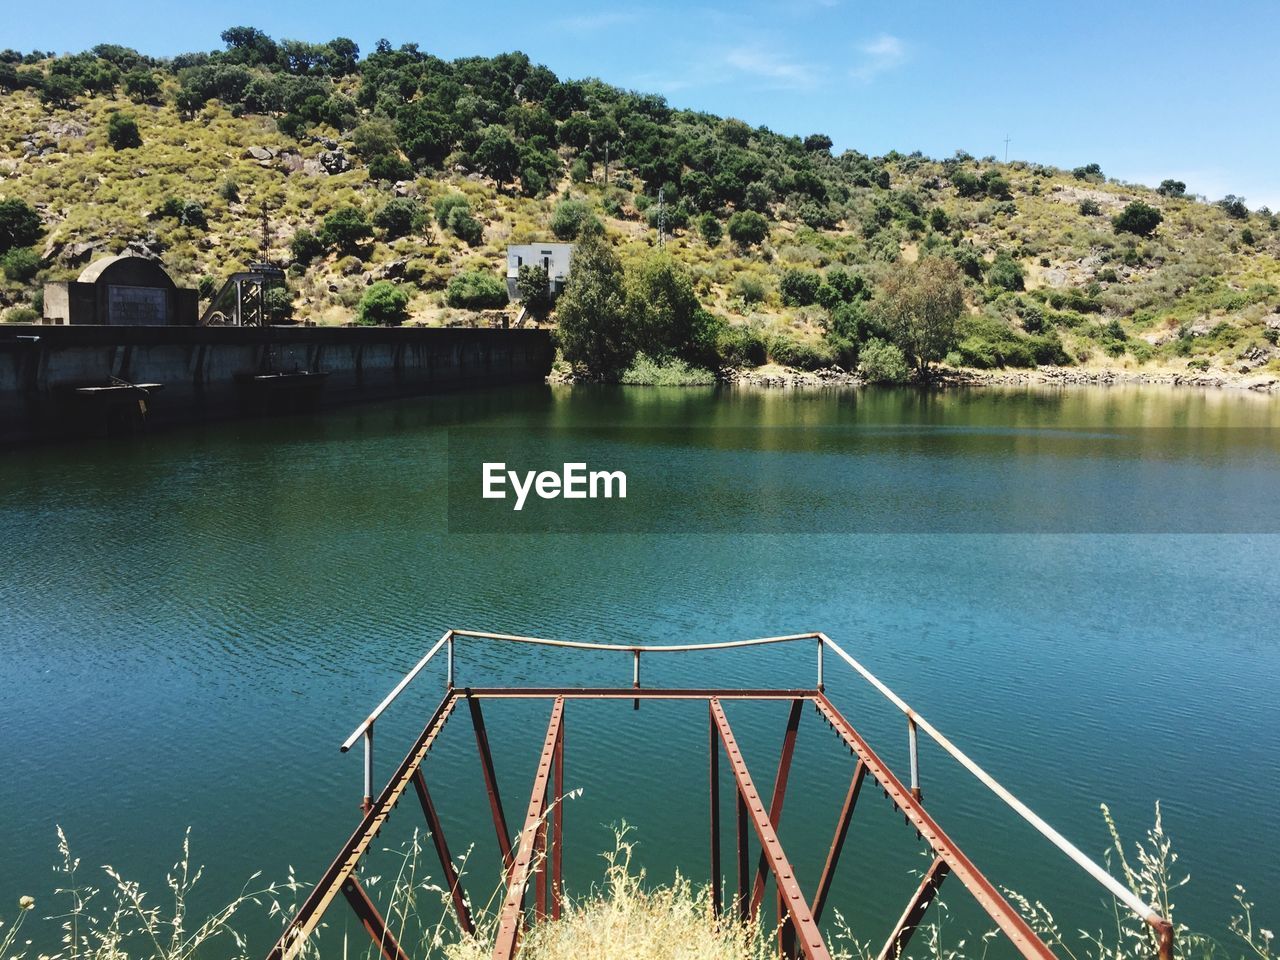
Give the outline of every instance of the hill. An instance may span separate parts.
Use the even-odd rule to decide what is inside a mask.
[[[958,366],[993,368],[1047,364],[1183,370],[1280,372],[1280,218],[1233,197],[1211,204],[1170,180],[1155,189],[1109,180],[1095,164],[1073,170],[957,154],[941,160],[914,154],[831,153],[831,140],[818,132],[802,138],[671,106],[661,97],[626,91],[596,80],[566,81],[519,53],[446,62],[410,46],[383,44],[364,58],[349,39],[317,44],[274,40],[249,27],[223,32],[225,49],[156,60],[111,44],[71,56],[0,51],[0,247],[5,251],[0,303],[6,320],[31,319],[44,280],[73,278],[90,258],[129,247],[162,256],[179,281],[209,290],[259,255],[262,205],[269,207],[272,258],[289,264],[292,302],[280,310],[322,324],[349,322],[372,284],[385,278],[406,296],[409,321],[430,324],[468,322],[479,308],[499,306],[506,244],[574,237],[584,222],[599,222],[626,265],[640,261],[657,245],[660,221],[667,251],[720,325],[722,363],[775,361],[801,368],[852,365],[875,326],[875,300],[894,263],[936,256],[955,263],[964,277],[966,309],[945,359]],[[24,203],[39,215],[38,230],[6,233],[6,220]]]

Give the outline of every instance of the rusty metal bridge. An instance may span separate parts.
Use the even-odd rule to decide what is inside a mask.
[[[1025,920],[925,810],[920,784],[918,740],[921,732],[1151,929],[1153,950],[1161,960],[1173,960],[1174,937],[1171,923],[1032,811],[832,639],[821,632],[704,644],[628,645],[558,640],[451,629],[442,636],[342,744],[342,752],[364,742],[364,785],[361,821],[282,934],[267,960],[297,960],[335,899],[343,896],[385,960],[410,960],[356,875],[359,865],[402,796],[411,788],[417,795],[460,929],[474,934],[476,926],[423,773],[423,765],[449,717],[461,706],[470,714],[504,872],[505,894],[498,919],[493,958],[507,960],[516,955],[528,915],[527,896],[534,893],[536,920],[560,918],[563,897],[562,836],[566,703],[575,700],[665,700],[706,701],[709,719],[709,808],[712,902],[716,911],[735,910],[743,919],[759,912],[771,881],[776,897],[780,956],[828,960],[830,953],[819,926],[860,792],[869,776],[931,849],[932,863],[886,936],[879,960],[901,957],[947,875],[953,875],[1022,957],[1047,959],[1055,956]],[[777,835],[800,717],[806,704],[812,705],[856,760],[822,871],[807,898]],[[632,660],[630,687],[455,687],[455,656],[461,644],[488,642],[610,652]],[[816,654],[816,683],[809,689],[655,688],[641,685],[641,658],[781,644],[807,646]],[[482,709],[483,701],[514,698],[551,701],[549,720],[525,816],[513,841],[497,781]],[[828,652],[850,668],[905,716],[909,751],[909,780],[904,784],[825,695],[824,665]],[[442,650],[447,660],[445,695],[388,782],[374,795],[374,723]],[[791,704],[772,792],[767,803],[756,787],[723,706],[734,701],[783,701]],[[723,757],[732,775],[736,806],[736,894],[726,902],[721,869],[720,767]],[[760,851],[753,868],[748,837],[754,831]]]

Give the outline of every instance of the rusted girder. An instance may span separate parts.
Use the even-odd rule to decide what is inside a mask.
[[[409,960],[372,901],[354,875],[350,875],[343,881],[341,889],[363,926],[379,949],[385,960]]]
[[[551,848],[550,900],[551,904],[551,919],[556,920],[560,919],[562,908],[563,886],[563,825],[565,726],[562,712],[560,727],[554,751],[553,810],[553,832]]]
[[[776,830],[780,827],[786,788],[800,720],[805,701],[797,698],[792,704],[788,719],[772,794],[769,815],[770,820]],[[768,868],[765,852],[762,851],[759,859],[751,901],[751,914],[756,916],[762,904],[765,890],[765,881]]]
[[[413,783],[426,819],[434,847],[441,864],[442,877],[450,893],[459,925],[463,931],[474,936],[475,928],[460,880],[452,861],[441,823],[432,801],[420,767],[413,772]]]
[[[866,764],[859,758],[837,822],[835,832],[812,904],[815,922],[820,921],[834,876],[866,772]]]
[[[492,757],[480,703],[472,690],[468,689],[466,695],[471,715],[487,793],[491,808],[491,812],[498,843],[498,848],[504,867],[509,867],[511,862],[511,842],[498,788]]]
[[[547,733],[535,776],[526,817],[509,875],[508,886],[495,939],[494,960],[509,960],[514,955],[523,923],[524,900],[525,890],[533,860],[537,836],[544,827],[543,818],[547,808],[549,784],[561,727],[564,699],[557,696],[551,713]]]
[[[982,908],[999,926],[1022,956],[1050,960],[1055,957],[1021,916],[949,838],[922,806],[839,712],[824,694],[818,693],[813,698],[816,706],[842,739],[866,765],[868,771],[931,847],[970,892]]]
[[[722,896],[719,779],[719,758],[720,748],[714,715],[710,714],[709,721],[709,815],[711,894],[712,910],[717,916],[721,912]]]
[[[913,897],[878,956],[878,960],[899,960],[903,954],[930,903],[933,901],[942,882],[950,871],[946,861],[941,857],[936,857],[925,874]]]
[[[456,695],[451,692],[441,701],[412,747],[359,825],[309,894],[295,917],[286,928],[268,956],[268,960],[295,960],[318,925],[322,916],[347,879],[353,875],[357,865],[408,785],[412,775],[420,766],[456,705]]]
[[[710,702],[710,709],[737,785],[738,796],[744,802],[781,893],[787,916],[795,929],[800,950],[808,960],[830,960],[830,955],[771,822],[758,794],[719,701],[713,698]]]
[[[724,688],[647,688],[625,687],[472,687],[465,690],[467,696],[476,699],[552,699],[559,697],[566,699],[627,699],[706,700],[713,697],[723,700],[739,699],[756,700],[791,700],[812,698],[817,691],[810,689]]]

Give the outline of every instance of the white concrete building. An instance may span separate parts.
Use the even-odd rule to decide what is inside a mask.
[[[514,301],[518,299],[517,283],[520,267],[526,265],[542,266],[546,269],[549,277],[551,293],[557,294],[562,291],[570,271],[570,265],[574,244],[553,242],[551,243],[516,245],[507,247],[507,286],[509,298]]]

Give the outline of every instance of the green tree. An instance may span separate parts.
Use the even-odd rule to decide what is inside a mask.
[[[116,150],[140,147],[142,142],[136,120],[131,114],[120,112],[112,112],[109,117],[107,127],[107,138],[111,146]]]
[[[547,269],[540,264],[524,264],[518,270],[517,288],[520,300],[530,316],[540,321],[547,317],[553,304],[553,298],[550,287],[550,281]]]
[[[367,288],[358,306],[356,319],[359,324],[373,326],[398,326],[404,323],[408,318],[409,293],[401,287],[390,281],[383,280],[375,283]]]
[[[0,257],[0,265],[6,278],[19,283],[26,283],[33,279],[40,268],[41,263],[39,255],[32,249],[25,247],[14,247]]]
[[[464,271],[451,278],[446,288],[446,302],[450,307],[474,310],[502,308],[508,304],[508,294],[504,283],[492,273],[487,271]]]
[[[43,232],[43,224],[39,214],[21,199],[0,199],[0,255],[16,247],[26,247],[35,244]]]
[[[557,204],[550,222],[552,232],[558,239],[566,241],[578,238],[587,222],[597,219],[590,204],[585,200],[567,199]]]
[[[346,206],[333,211],[324,218],[320,237],[326,245],[346,254],[352,254],[358,250],[360,243],[373,236],[373,229],[362,211],[356,207]]]
[[[987,272],[987,280],[990,285],[1010,291],[1019,291],[1024,289],[1024,272],[1018,261],[1002,250],[996,257]]]
[[[473,158],[477,169],[494,180],[499,190],[514,179],[520,168],[520,150],[505,127],[495,124],[486,128],[479,143],[474,152]]]
[[[1173,179],[1164,179],[1157,188],[1157,192],[1163,196],[1172,197],[1181,197],[1185,196],[1186,190],[1186,184],[1181,181]]]
[[[303,265],[309,264],[324,253],[325,247],[325,242],[313,232],[305,228],[299,228],[290,240],[290,250],[293,261]]]
[[[908,365],[901,349],[895,344],[873,338],[863,345],[860,354],[859,370],[866,380],[873,383],[899,383],[906,380],[909,372]]]
[[[768,220],[761,214],[751,210],[737,211],[729,218],[727,229],[731,241],[743,249],[760,244],[768,237]]]
[[[630,365],[636,355],[636,345],[628,324],[623,270],[620,261],[603,233],[587,235],[577,246],[566,288],[557,305],[558,333],[561,350],[566,360],[581,374],[599,379],[616,380]]]
[[[721,241],[723,234],[723,229],[718,218],[709,211],[700,215],[698,219],[698,229],[704,241],[711,247],[717,246]]]
[[[397,197],[388,201],[375,215],[373,219],[374,225],[382,230],[387,240],[417,234],[423,227],[427,219],[427,213],[418,200],[408,197]]]
[[[779,283],[779,289],[785,306],[805,306],[817,302],[822,284],[822,276],[815,271],[791,268],[784,271]]]
[[[150,70],[134,70],[124,76],[124,91],[133,100],[144,103],[155,102],[160,92],[160,81]]]
[[[1122,212],[1114,217],[1112,222],[1116,232],[1126,232],[1135,234],[1139,236],[1150,236],[1160,224],[1163,218],[1161,212],[1156,208],[1140,200],[1135,200],[1126,205]]]
[[[927,378],[932,364],[940,361],[955,344],[957,323],[964,310],[963,281],[960,271],[954,260],[935,257],[924,257],[912,263],[902,262],[894,264],[881,282],[875,305],[879,319],[909,362],[922,378]]]
[[[283,324],[292,323],[294,316],[294,309],[292,293],[285,287],[277,285],[270,288],[266,295],[264,303],[267,316],[272,324]]]
[[[653,252],[627,275],[626,282],[626,311],[636,349],[656,360],[675,358],[701,365],[714,361],[716,354],[715,343],[718,330],[712,316],[703,310],[695,292],[689,272],[666,251],[658,250]]]
[[[1244,198],[1232,194],[1228,194],[1217,202],[1217,206],[1221,208],[1230,217],[1234,219],[1247,219],[1249,212]]]
[[[71,106],[82,89],[80,84],[70,76],[56,74],[51,74],[42,82],[40,95],[43,103],[50,106],[60,108],[66,108]]]

